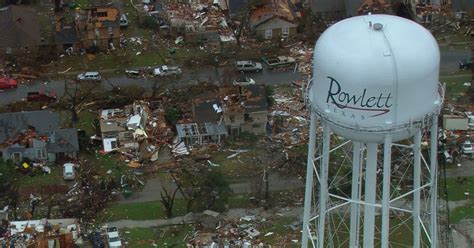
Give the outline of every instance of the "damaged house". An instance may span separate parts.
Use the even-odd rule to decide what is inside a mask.
[[[127,148],[139,149],[139,137],[147,137],[145,130],[146,123],[149,117],[149,111],[147,106],[136,103],[134,104],[125,106],[124,109],[105,109],[100,111],[100,127],[102,140],[103,144],[104,152],[108,152],[122,148]]]
[[[58,114],[48,110],[41,111],[21,112],[0,114],[0,156],[5,160],[21,161],[25,159],[48,161],[60,161],[78,157],[77,156],[79,149],[77,129],[59,129],[59,118]]]
[[[0,48],[10,54],[14,49],[25,48],[25,47],[32,48],[44,44],[44,41],[41,36],[41,27],[39,23],[36,11],[30,7],[22,5],[10,5],[0,9],[0,30],[2,30],[2,37],[0,40]]]
[[[220,89],[220,95],[223,96],[223,112],[224,122],[229,133],[232,134],[238,134],[242,132],[247,132],[257,134],[265,134],[268,120],[268,105],[265,88],[263,85],[250,85],[248,86],[243,86],[223,88]]]
[[[78,32],[79,34],[78,28],[76,24],[76,18],[79,18],[79,14],[75,11],[69,10],[69,8],[63,8],[63,11],[55,14],[54,37],[55,45],[57,46],[57,50],[62,52],[63,51],[69,52],[71,53],[80,49],[80,41],[78,37]]]
[[[193,103],[193,123],[176,124],[178,139],[185,142],[186,146],[191,146],[194,144],[200,145],[214,143],[220,144],[227,135],[227,131],[224,123],[222,114],[223,110],[220,101],[216,99],[205,100],[197,98]]]
[[[86,48],[94,46],[104,49],[108,48],[113,49],[119,45],[120,35],[120,16],[119,9],[115,7],[93,7],[84,11],[79,23],[78,24],[80,30],[84,30],[81,39],[83,44]]]
[[[295,11],[295,8],[291,2],[287,0],[268,0],[263,4],[256,5],[254,9],[251,11],[249,19],[250,26],[255,36],[261,39],[274,39],[287,38],[295,35],[297,31],[297,26],[296,22],[298,17],[301,17],[300,12]]]
[[[205,43],[213,45],[224,43],[232,43],[236,41],[232,31],[229,27],[224,14],[222,11],[215,9],[208,4],[193,4],[189,5],[185,4],[171,4],[167,6],[166,14],[167,12],[167,19],[170,24],[171,32],[174,36],[182,36],[186,42],[195,43]]]

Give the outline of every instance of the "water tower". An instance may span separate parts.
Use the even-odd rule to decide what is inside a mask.
[[[318,40],[314,50],[313,78],[308,87],[308,100],[311,113],[310,136],[308,151],[305,204],[303,222],[302,247],[385,247],[403,245],[410,247],[437,247],[437,121],[444,94],[438,82],[440,56],[437,42],[426,29],[414,22],[399,17],[386,15],[368,15],[345,19],[329,27]]]

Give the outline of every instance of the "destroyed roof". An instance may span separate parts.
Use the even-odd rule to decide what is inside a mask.
[[[116,132],[125,131],[127,130],[126,127],[127,118],[116,118],[112,119],[106,120],[101,119],[100,122],[100,128],[102,133],[111,132]]]
[[[256,30],[260,30],[275,29],[285,27],[295,27],[299,26],[295,24],[294,23],[286,21],[286,20],[278,18],[277,16],[272,16],[271,18],[267,19],[263,22],[260,22],[258,25],[254,26],[255,31]]]
[[[222,110],[221,108],[222,106],[219,100],[210,100],[202,101],[196,100],[193,104],[193,117],[195,122],[200,123],[218,121],[221,115]],[[214,105],[218,107],[218,109],[215,109]],[[219,110],[220,107],[220,112]]]
[[[31,126],[34,127],[36,131],[40,134],[46,134],[51,132],[59,128],[59,118],[58,114],[48,110],[43,110],[39,111],[21,112],[10,113],[6,113],[0,114],[0,143],[2,143],[9,138],[15,135],[20,132],[26,131],[30,125]]]
[[[55,130],[50,136],[50,141],[47,146],[48,152],[60,153],[61,152],[75,152],[79,151],[79,145],[78,140],[77,129],[70,128],[72,129],[63,129]]]
[[[75,21],[74,12],[67,11],[63,13],[59,13],[55,15],[55,36],[54,36],[56,45],[57,44],[72,44],[77,43],[79,42],[77,38]]]
[[[227,131],[225,126],[223,122],[218,123],[216,122],[207,122],[202,124],[194,123],[180,124],[176,124],[177,134],[178,138],[195,137],[203,136],[222,135],[227,135]]]
[[[288,0],[267,0],[263,6],[255,9],[251,12],[250,17],[250,27],[254,28],[272,19],[277,18],[283,19],[289,22],[294,22],[296,18],[296,13],[293,11],[294,7],[292,3]]]
[[[339,0],[312,0],[311,4],[312,6],[312,12],[320,13],[321,12],[341,12],[345,10],[345,3],[351,1]],[[359,0],[350,0],[352,1],[361,1]],[[360,6],[360,2],[357,5],[357,7]]]
[[[2,33],[0,37],[0,47],[6,47],[15,48],[41,45],[41,35],[39,22],[37,18],[37,15],[33,8],[25,6],[10,5],[0,9],[0,29]]]
[[[77,35],[76,31],[74,27],[66,27],[59,31],[56,31],[55,34],[55,43],[58,44],[71,44],[78,43]]]
[[[267,111],[268,107],[267,99],[266,94],[265,87],[262,85],[248,85],[250,86],[246,86],[242,87],[242,105],[244,109],[245,109],[247,113],[262,111]]]
[[[233,18],[234,17],[239,17],[244,10],[245,12],[245,10],[248,0],[228,0],[228,4],[229,16]]]
[[[385,13],[388,9],[390,6],[390,4],[385,2],[384,0],[364,0],[362,4],[360,6],[357,11],[358,14],[365,14],[370,12],[373,13]]]
[[[88,18],[97,20],[95,22],[95,23],[91,21],[89,22],[93,24],[91,25],[95,25],[94,28],[107,27],[119,27],[120,25],[119,21],[120,17],[119,16],[119,12],[118,8],[114,7],[93,7],[89,10],[89,14]]]
[[[474,1],[458,0],[452,0],[452,7],[453,11],[470,11],[474,10]]]

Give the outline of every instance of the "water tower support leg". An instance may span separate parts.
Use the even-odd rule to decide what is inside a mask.
[[[369,248],[374,247],[374,240],[375,218],[375,206],[374,206],[376,198],[376,187],[377,155],[377,143],[367,143],[367,157],[365,177],[365,201],[366,205],[364,207],[364,219],[363,248]]]
[[[303,218],[302,243],[302,248],[308,248],[308,237],[310,234],[311,229],[309,225],[310,216],[312,207],[312,197],[314,187],[313,183],[314,171],[314,166],[313,168],[315,151],[316,135],[317,117],[315,113],[311,111],[311,118],[309,134],[308,154],[307,159],[307,170],[306,179],[305,198]]]
[[[384,141],[383,179],[382,183],[383,183],[382,208],[382,214],[381,247],[384,248],[389,248],[389,233],[390,227],[389,223],[390,217],[389,219],[390,211],[389,213],[390,207],[390,187],[391,181],[390,177],[391,173],[391,156],[392,140],[390,135],[386,135]]]
[[[414,190],[413,201],[413,248],[420,248],[420,234],[421,230],[420,223],[420,191],[419,191],[421,183],[421,164],[420,166],[421,160],[421,130],[418,130],[414,137],[414,173],[413,175],[414,179],[414,183],[413,188]]]
[[[438,116],[434,115],[432,118],[432,123],[430,133],[431,133],[430,142],[430,177],[431,182],[430,195],[430,202],[431,220],[430,226],[431,244],[431,248],[436,248],[438,243],[437,232],[438,232],[437,227],[437,156],[438,134]]]
[[[324,242],[325,222],[328,193],[328,171],[330,143],[330,129],[328,123],[325,121],[322,122],[323,128],[323,153],[320,174],[320,197],[319,201],[320,205],[319,217],[318,230],[318,248],[324,248]]]
[[[362,183],[359,181],[360,175],[361,149],[361,142],[353,142],[353,153],[352,188],[351,197],[353,202],[351,202],[350,231],[350,248],[359,247],[358,241],[359,233],[359,208],[360,204],[357,202],[361,202],[359,191],[359,183]]]

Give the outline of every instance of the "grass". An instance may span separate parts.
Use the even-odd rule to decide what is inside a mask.
[[[261,241],[266,244],[270,244],[274,245],[279,244],[286,245],[283,247],[299,247],[299,245],[293,243],[289,243],[289,238],[294,239],[300,240],[300,233],[298,229],[298,231],[294,231],[288,226],[297,220],[296,218],[292,217],[278,217],[273,219],[271,224],[268,228],[264,228],[259,230],[262,234]],[[264,235],[271,232],[273,232],[273,234],[269,236]]]
[[[148,202],[133,203],[119,204],[115,204],[111,206],[111,207],[104,211],[104,216],[107,221],[111,221],[123,219],[139,220],[160,219],[166,219],[165,209],[160,201],[152,201]],[[175,199],[174,208],[173,212],[174,216],[181,216],[186,214],[185,207],[185,201],[182,199]]]
[[[62,166],[56,165],[58,166],[50,166],[51,170],[52,170],[50,174],[36,174],[33,176],[26,175],[22,176],[20,176],[19,180],[22,181],[20,185],[24,187],[29,186],[41,186],[60,183],[64,183],[64,181],[62,181]]]
[[[448,200],[451,201],[456,201],[468,199],[474,199],[474,177],[466,177],[464,182],[461,182],[460,179],[456,178],[447,178],[447,180]],[[473,194],[466,197],[463,193],[468,192],[472,193]],[[442,181],[439,183],[440,187],[444,187],[444,182]],[[444,194],[440,194],[442,198],[446,199],[446,196]]]
[[[248,181],[257,176],[256,172],[262,170],[261,164],[254,159],[260,153],[264,151],[257,149],[249,149],[249,151],[235,157],[231,158],[226,158],[231,155],[235,152],[216,152],[210,155],[212,156],[211,160],[212,162],[221,165],[218,167],[212,167],[213,170],[217,170],[225,175],[228,182],[231,183],[235,183],[240,182],[244,179]]]
[[[450,215],[450,223],[457,223],[463,219],[470,219],[474,218],[474,177],[466,177],[464,178],[448,178],[446,181],[449,201],[457,201],[464,200],[468,199],[470,201],[464,206],[455,208],[451,210]],[[446,199],[446,195],[444,194],[444,190],[441,190],[440,196],[444,199]],[[444,181],[440,181],[439,186],[444,188]],[[468,196],[465,195],[465,192],[473,193]]]
[[[82,111],[79,115],[79,120],[76,127],[85,131],[87,136],[91,136],[95,134],[96,132],[94,125],[94,121],[98,118],[98,111],[88,110],[84,110],[86,111]]]
[[[247,208],[251,206],[252,206],[249,197],[251,196],[246,194],[242,194],[240,195],[234,195],[233,197],[229,197],[228,204],[230,209],[231,208]]]
[[[472,75],[467,72],[462,72],[466,74],[463,74],[459,73],[455,75],[444,75],[440,76],[440,80],[442,83],[446,83],[446,98],[449,100],[456,100],[459,98],[464,97],[465,94],[468,88],[468,87],[463,85],[465,81],[466,82],[470,82],[472,78]]]
[[[473,219],[474,217],[474,205],[472,202],[466,206],[456,208],[450,212],[450,222],[453,223],[457,223],[460,221],[464,219]]]
[[[127,243],[127,247],[145,248],[152,247],[152,243],[156,245],[155,247],[185,247],[185,238],[189,235],[192,230],[192,227],[188,225],[178,225],[162,228],[125,228],[120,230],[121,237],[125,239]]]
[[[125,164],[125,163],[119,160],[112,154],[106,154],[104,155],[96,154],[94,159],[93,157],[89,158],[96,161],[94,161],[99,171],[103,173],[107,173],[107,171],[111,171],[111,175],[115,176],[117,178],[124,174],[128,174],[128,168]]]
[[[115,204],[105,210],[102,217],[107,221],[111,221],[123,219],[139,220],[158,219],[166,219],[165,210],[161,201],[152,201],[148,202],[130,203],[125,203]],[[246,195],[237,195],[230,197],[228,202],[229,208],[247,208],[251,206],[251,204],[249,200],[249,196],[245,194]],[[186,201],[183,199],[175,199],[173,211],[174,216],[182,216],[186,214]]]

